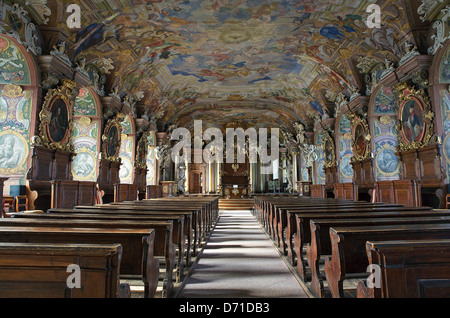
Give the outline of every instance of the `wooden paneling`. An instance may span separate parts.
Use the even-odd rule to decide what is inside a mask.
[[[420,183],[414,180],[394,180],[394,185],[395,203],[402,204],[408,207],[417,207],[421,206],[421,197],[420,193],[421,193]]]
[[[160,198],[162,195],[161,186],[159,185],[147,185],[146,188],[146,199],[156,198]]]
[[[325,198],[326,196],[325,185],[311,185],[310,187],[311,193],[311,197],[320,198]]]
[[[133,201],[138,200],[138,189],[137,185],[133,184],[122,184],[118,183],[114,185],[114,202]]]
[[[324,168],[325,174],[325,184],[327,189],[333,189],[334,185],[335,184],[339,182],[338,178],[337,167],[335,166],[332,167]]]
[[[95,182],[81,181],[65,180],[67,181],[51,181],[51,208],[72,208],[77,205],[95,205],[95,200],[97,192],[96,184]]]
[[[99,183],[99,188],[105,192],[103,199],[104,203],[109,203],[114,201],[114,185],[120,182],[119,172],[120,166],[120,162],[115,162],[101,158],[99,166],[99,174],[97,179],[98,185]]]
[[[334,184],[334,190],[335,198],[338,199],[344,199],[358,201],[358,188],[357,184],[353,183],[341,183],[337,184]]]
[[[359,161],[352,163],[354,173],[353,180],[359,187],[360,188],[373,188],[375,183],[375,180],[373,170],[373,163],[371,158],[365,160]]]
[[[376,202],[391,203],[396,203],[395,196],[394,185],[394,181],[378,181],[376,184]]]
[[[164,197],[172,197],[177,195],[177,182],[175,181],[160,181],[161,189],[161,196]]]
[[[31,166],[27,174],[27,194],[29,197],[29,208],[47,210],[51,205],[51,180],[72,180],[71,165],[74,153],[55,149],[51,149],[41,146],[32,146]]]

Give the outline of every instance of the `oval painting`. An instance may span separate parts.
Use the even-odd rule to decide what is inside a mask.
[[[118,129],[116,125],[112,125],[109,130],[108,132],[107,139],[107,153],[108,157],[112,158],[116,157],[119,152],[120,148],[119,132]]]
[[[423,109],[420,102],[416,98],[412,98],[402,103],[400,110],[401,118],[400,117],[401,127],[401,133],[402,137],[406,143],[418,142],[422,141],[425,133],[423,118]]]
[[[57,96],[52,103],[49,109],[51,116],[50,121],[47,126],[47,130],[50,141],[54,143],[60,143],[64,141],[68,136],[69,124],[69,115],[68,106],[64,100],[58,97]]]
[[[357,155],[361,157],[365,157],[366,147],[366,134],[364,126],[360,123],[359,123],[355,125],[354,134],[354,150]]]

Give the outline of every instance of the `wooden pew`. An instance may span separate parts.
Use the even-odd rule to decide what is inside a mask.
[[[322,256],[329,255],[331,254],[331,244],[329,232],[331,227],[338,227],[343,226],[347,227],[354,226],[374,226],[387,225],[410,224],[435,224],[450,223],[450,214],[447,216],[424,216],[404,217],[366,218],[336,219],[310,219],[311,239],[311,244],[306,245],[308,263],[311,271],[311,282],[310,289],[314,296],[319,297],[325,297],[325,292],[323,280],[323,274],[321,273],[319,264]]]
[[[76,206],[77,213],[98,213],[121,214],[146,215],[153,214],[172,214],[178,215],[187,213],[191,215],[191,224],[189,224],[193,232],[193,240],[191,244],[196,255],[198,248],[202,245],[204,234],[201,230],[202,229],[201,214],[201,209],[192,208],[192,209],[176,206],[177,207],[165,206],[152,206],[120,205],[112,205],[104,204],[106,205],[84,206]],[[63,210],[59,209],[58,211],[54,210],[48,210],[51,212],[58,212]]]
[[[41,219],[78,220],[121,221],[145,222],[144,223],[155,221],[171,221],[173,226],[172,235],[172,243],[176,245],[177,258],[176,267],[176,281],[179,282],[183,277],[185,267],[191,264],[189,245],[186,246],[186,241],[192,241],[192,232],[185,233],[184,226],[185,215],[129,215],[110,214],[82,213],[75,213],[80,210],[64,209],[54,209],[55,214],[50,212],[44,213],[16,213],[11,215],[15,219],[24,218]],[[188,240],[187,235],[191,236],[191,240]],[[145,226],[151,227],[150,223]]]
[[[181,246],[185,244],[182,237],[176,241],[181,252],[185,250],[188,251],[186,258],[187,258],[187,264],[190,264],[190,257],[196,255],[199,244],[197,244],[197,236],[198,228],[195,222],[195,216],[198,210],[190,211],[178,211],[159,209],[160,210],[150,209],[145,209],[130,205],[125,207],[115,206],[115,208],[111,205],[111,210],[109,205],[97,205],[95,209],[91,208],[83,208],[79,207],[76,209],[52,209],[48,210],[48,213],[53,214],[64,214],[75,213],[80,215],[85,214],[89,214],[114,215],[121,218],[125,217],[147,218],[158,217],[162,217],[166,216],[167,218],[178,217],[183,217],[184,222],[183,226],[184,232],[184,237],[187,241],[185,249]]]
[[[450,297],[450,239],[436,240],[411,241],[411,240],[368,242],[366,244],[366,248],[369,264],[374,265],[378,265],[380,269],[379,288],[375,286],[367,286],[366,281],[359,281],[357,289],[357,294],[358,298],[446,298]]]
[[[384,205],[381,203],[357,202],[351,200],[314,198],[308,197],[304,199],[296,199],[286,198],[268,201],[266,211],[263,216],[265,220],[264,226],[277,244],[282,244],[281,237],[281,232],[285,229],[287,221],[286,212],[287,210],[300,209],[304,209],[308,208],[312,209],[316,209],[320,207],[331,207],[340,206],[344,207],[359,206],[377,206]],[[390,205],[393,206],[401,206],[399,205]]]
[[[117,203],[112,204],[115,205],[130,205],[143,206],[141,205],[150,206],[160,207],[162,206],[166,207],[183,208],[187,209],[197,208],[202,210],[199,227],[200,225],[202,231],[204,240],[208,234],[212,229],[218,217],[218,197],[199,197],[201,198],[193,197],[175,197],[173,198],[146,199],[137,201],[128,201]]]
[[[10,218],[6,219],[0,219],[0,227],[4,226],[9,227],[15,226],[42,227],[95,228],[118,229],[124,228],[127,229],[134,229],[153,230],[155,234],[153,255],[164,267],[160,267],[163,285],[163,296],[171,296],[173,292],[173,285],[172,276],[174,269],[175,248],[172,242],[172,236],[173,222],[165,220],[155,221],[146,221],[140,220],[136,221],[126,220],[107,220],[91,219],[87,220],[77,219],[53,219],[31,218]]]
[[[200,209],[201,213],[197,215],[197,220],[195,220],[198,224],[199,233],[202,233],[197,237],[201,240],[206,238],[214,226],[218,218],[218,208],[219,196],[209,196],[207,197],[177,197],[169,198],[147,199],[136,201],[126,201],[112,204],[110,205],[124,207],[128,206],[145,207],[146,210],[151,210],[153,208],[161,209],[165,211],[172,209],[173,210],[181,211],[186,210],[188,211]],[[76,208],[84,208],[82,205]]]
[[[130,297],[129,284],[120,284],[120,266],[123,250],[121,244],[96,245],[96,244],[20,243],[5,242],[0,244],[0,298],[58,298],[62,297],[79,298],[117,298]],[[66,282],[71,273],[67,271],[68,266],[73,264],[78,265],[80,270],[79,288],[70,288]]]
[[[296,233],[291,231],[296,228],[292,226],[288,229],[288,222],[294,222],[294,218],[292,217],[292,213],[301,212],[315,212],[313,213],[325,212],[331,210],[339,212],[347,212],[363,210],[367,211],[378,210],[388,210],[394,208],[404,208],[400,205],[373,204],[365,202],[339,202],[335,204],[327,204],[323,205],[318,202],[313,206],[295,206],[284,208],[277,208],[277,216],[274,220],[274,225],[275,231],[274,236],[276,242],[285,256],[292,252],[292,236]]]
[[[262,225],[265,228],[269,235],[273,235],[275,230],[273,226],[273,221],[275,217],[276,213],[276,209],[280,207],[291,207],[295,205],[299,205],[304,206],[308,205],[311,206],[318,203],[323,204],[334,204],[341,201],[330,199],[323,199],[313,198],[309,197],[304,199],[299,197],[293,197],[295,198],[287,197],[289,198],[281,197],[275,198],[263,199],[264,203],[262,205],[260,218],[259,218]],[[354,202],[350,201],[346,200],[346,202]]]
[[[288,211],[288,220],[287,227],[285,231],[285,242],[287,250],[287,257],[293,266],[298,266],[299,272],[302,272],[301,268],[302,264],[298,262],[299,259],[303,260],[302,253],[304,245],[310,242],[311,237],[309,221],[312,218],[355,218],[378,217],[405,216],[432,215],[437,215],[430,207],[411,208],[401,207],[390,207],[381,206],[377,207],[370,207],[350,209],[341,209],[337,208],[319,209],[308,211]],[[439,215],[450,215],[449,211],[441,211]],[[401,216],[396,214],[401,212]]]
[[[333,298],[344,298],[344,280],[351,275],[365,273],[369,264],[365,249],[367,241],[406,240],[430,240],[447,239],[450,235],[450,224],[415,224],[413,225],[366,226],[356,227],[336,227],[330,229],[330,234],[332,250],[331,257],[325,260],[325,271],[326,279]]]
[[[299,208],[303,209],[308,208],[316,208],[319,206],[334,206],[340,204],[347,206],[348,205],[354,205],[358,204],[353,201],[316,198],[285,197],[265,198],[258,197],[256,200],[256,205],[257,215],[259,212],[258,220],[261,224],[268,234],[286,255],[286,250],[282,240],[282,234],[286,224],[285,217],[280,215],[285,214],[288,209]],[[359,204],[366,205],[367,201]]]
[[[291,240],[283,235],[287,229],[289,220],[287,213],[290,211],[316,210],[320,208],[339,207],[345,208],[352,207],[368,207],[387,206],[380,203],[356,202],[349,200],[340,200],[330,199],[312,198],[308,197],[304,199],[279,198],[267,202],[266,210],[263,217],[265,220],[263,223],[263,227],[265,227],[268,233],[280,248],[284,255],[290,254],[289,247]],[[388,205],[392,207],[401,205]]]
[[[159,261],[153,257],[155,233],[155,230],[133,229],[82,228],[58,227],[24,227],[16,226],[12,227],[0,226],[0,242],[11,243],[55,243],[56,239],[58,243],[71,244],[82,244],[88,242],[98,244],[121,244],[123,248],[123,252],[121,264],[121,278],[128,277],[142,280],[144,287],[144,297],[153,298],[155,295],[158,283],[159,269]]]

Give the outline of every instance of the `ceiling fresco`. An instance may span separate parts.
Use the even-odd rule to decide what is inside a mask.
[[[84,57],[88,63],[105,63],[109,65],[105,87],[106,94],[117,87],[121,97],[131,94],[141,95],[139,103],[149,113],[163,112],[162,122],[187,125],[188,120],[200,118],[217,126],[223,125],[232,120],[255,121],[255,125],[272,125],[292,127],[292,122],[300,121],[310,127],[316,114],[332,113],[337,94],[343,91],[350,95],[354,89],[364,92],[364,75],[357,66],[362,55],[381,63],[387,58],[398,61],[402,54],[399,42],[409,30],[407,15],[393,0],[370,1],[332,0],[246,0],[126,0],[122,1],[104,0],[61,0],[63,4],[78,3],[83,11],[81,29],[70,29],[60,21],[59,26],[66,29],[69,57],[74,64]],[[367,6],[375,2],[380,5],[382,12],[382,28],[368,28],[365,21],[368,17]]]

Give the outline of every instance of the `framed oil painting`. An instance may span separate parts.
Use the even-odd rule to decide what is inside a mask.
[[[73,81],[63,81],[63,85],[61,87],[54,89],[50,89],[47,93],[39,115],[40,123],[40,136],[44,146],[53,149],[60,149],[66,151],[73,151],[73,146],[70,139],[72,134],[73,124],[74,100],[77,93],[76,85]]]
[[[424,111],[423,106],[419,100],[414,97],[410,97],[410,99],[403,101],[400,105],[399,109],[400,131],[402,137],[405,143],[419,142],[423,140],[425,131],[424,115]]]
[[[352,121],[352,139],[351,143],[353,154],[352,161],[361,161],[366,159],[370,157],[370,140],[371,138],[368,126],[367,121],[354,114],[351,115]]]
[[[47,125],[47,131],[48,137],[52,143],[61,143],[68,138],[69,132],[69,127],[70,115],[69,117],[70,109],[70,104],[58,95],[51,103],[49,107],[49,111],[51,115],[49,123]]]
[[[135,165],[140,168],[144,169],[147,168],[147,146],[148,134],[147,132],[142,135],[137,145]]]
[[[335,147],[334,142],[332,138],[328,132],[326,132],[323,140],[323,144],[322,144],[324,156],[325,156],[324,167],[327,168],[335,166]]]
[[[102,154],[103,158],[112,161],[119,161],[119,156],[121,141],[121,126],[119,120],[114,118],[108,121],[105,127],[104,133],[102,137],[103,144],[102,147]]]
[[[397,124],[399,144],[398,147],[399,152],[414,149],[419,149],[429,145],[437,141],[434,132],[434,126],[433,122],[434,114],[431,109],[431,104],[428,97],[426,95],[422,90],[417,90],[402,83],[396,88],[398,92],[399,101],[397,114],[398,120]]]

